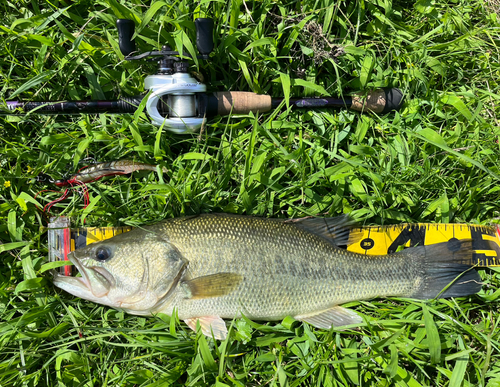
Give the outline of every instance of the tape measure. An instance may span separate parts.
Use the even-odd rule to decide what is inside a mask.
[[[49,261],[69,261],[67,256],[70,252],[88,245],[97,242],[111,238],[119,234],[132,230],[132,227],[125,226],[123,227],[98,227],[76,228],[70,228],[70,218],[63,216],[59,217],[51,217],[48,226],[48,239]],[[60,274],[68,276],[72,274],[72,266],[62,266],[60,269]]]
[[[469,264],[487,267],[500,266],[500,226],[484,226],[460,224],[440,224],[419,223],[415,224],[405,224],[386,226],[372,226],[355,228],[350,231],[362,235],[356,238],[356,242],[347,246],[347,250],[366,255],[383,255],[396,252],[400,246],[409,247],[420,245],[428,245],[455,240],[467,239],[472,240],[472,248],[474,252]]]
[[[81,228],[71,229],[70,234],[71,246],[71,250],[79,249],[88,245],[89,244],[101,241],[115,236],[122,233],[127,232],[132,230],[132,227],[126,226],[121,227],[97,227]]]
[[[483,226],[460,224],[440,224],[419,223],[385,226],[370,226],[353,228],[350,232],[356,234],[355,242],[347,245],[347,250],[364,255],[385,255],[395,252],[402,247],[411,247],[419,245],[428,245],[455,240],[468,239],[473,241],[472,246],[474,252],[468,265],[486,267],[500,266],[500,226]],[[102,240],[108,239],[116,235],[132,230],[132,227],[104,227],[70,228],[70,220],[66,217],[51,218],[49,225],[49,261],[61,261],[68,260],[67,254],[74,250]],[[64,275],[71,275],[71,266],[62,266],[60,272]]]

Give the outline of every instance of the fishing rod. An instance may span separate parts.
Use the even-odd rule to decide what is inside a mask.
[[[168,45],[163,45],[160,51],[150,51],[137,54],[135,42],[132,38],[135,32],[135,22],[128,19],[118,19],[116,24],[118,31],[120,49],[126,60],[130,61],[159,58],[157,73],[146,77],[144,84],[147,94],[122,98],[118,100],[60,101],[41,101],[37,102],[7,101],[7,110],[0,113],[2,115],[25,114],[29,113],[42,114],[88,114],[111,113],[115,114],[134,113],[146,97],[145,109],[153,125],[161,126],[175,133],[188,133],[197,131],[205,123],[208,118],[233,114],[264,113],[279,106],[285,98],[274,98],[270,96],[241,91],[207,92],[207,87],[189,73],[189,55],[185,53],[181,56],[178,51],[172,51]],[[381,114],[400,109],[403,102],[403,94],[398,88],[383,88],[361,95],[354,95],[346,97],[319,97],[291,98],[288,101],[290,107],[307,109],[326,108],[344,108],[361,112],[371,112]],[[213,38],[213,20],[208,18],[199,18],[195,20],[196,32],[196,43],[200,59],[207,60],[214,47]]]

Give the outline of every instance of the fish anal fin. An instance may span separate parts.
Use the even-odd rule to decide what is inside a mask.
[[[182,286],[186,294],[186,298],[193,299],[199,299],[215,297],[219,297],[230,293],[237,288],[243,279],[243,276],[238,274],[224,272],[226,273],[220,273],[204,276],[203,276],[188,280],[182,282]]]
[[[224,321],[221,317],[217,316],[201,316],[203,317],[198,317],[186,319],[184,321],[192,330],[196,332],[197,326],[198,321],[200,325],[201,331],[204,335],[209,337],[213,337],[218,340],[225,340],[227,336],[227,329],[226,325]]]
[[[357,324],[363,322],[362,318],[355,312],[349,309],[338,306],[334,306],[334,307],[318,312],[295,316],[294,318],[297,320],[306,322],[318,328],[327,329],[334,327],[338,327],[353,324]]]

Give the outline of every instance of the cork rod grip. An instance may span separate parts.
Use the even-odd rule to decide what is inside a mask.
[[[369,111],[375,113],[386,113],[390,111],[397,110],[401,108],[403,101],[403,94],[398,88],[385,88],[376,90],[364,96],[362,95],[355,95],[351,96],[352,102],[350,108],[352,110],[363,112]]]
[[[270,110],[272,106],[271,97],[268,95],[260,95],[250,92],[241,92],[235,91],[233,92],[216,92],[214,94],[217,99],[217,111],[219,115],[238,114],[247,114],[250,112],[266,112]]]

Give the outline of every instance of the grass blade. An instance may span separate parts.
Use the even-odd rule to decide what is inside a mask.
[[[425,327],[431,362],[433,364],[439,364],[441,361],[441,342],[438,330],[436,325],[433,319],[432,315],[425,304],[422,305],[423,316]]]

